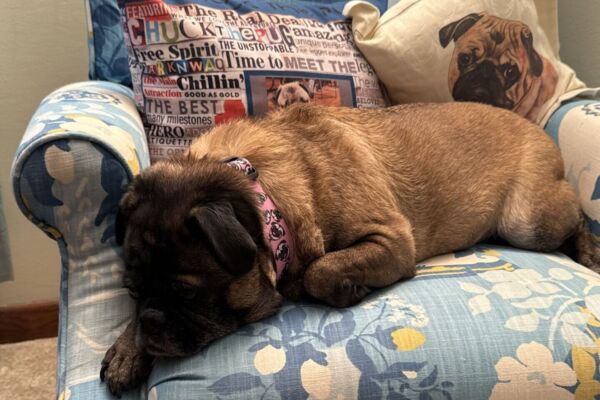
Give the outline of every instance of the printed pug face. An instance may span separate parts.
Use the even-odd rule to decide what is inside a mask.
[[[448,73],[448,85],[453,98],[458,101],[471,101],[480,102],[512,110],[531,120],[535,120],[543,104],[553,95],[557,80],[557,73],[552,64],[535,50],[532,32],[526,24],[481,13],[468,15],[443,27],[439,32],[439,37],[442,47],[447,47],[451,40],[455,45]]]

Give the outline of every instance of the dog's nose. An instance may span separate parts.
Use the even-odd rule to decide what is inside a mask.
[[[140,318],[141,329],[143,333],[150,335],[160,333],[163,329],[165,325],[166,321],[165,314],[161,311],[154,309],[146,309],[141,313]]]

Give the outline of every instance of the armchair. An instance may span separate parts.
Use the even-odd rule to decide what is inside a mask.
[[[461,252],[433,258],[419,265],[417,277],[376,292],[356,307],[340,310],[313,303],[287,303],[276,317],[245,327],[190,358],[158,360],[146,386],[123,395],[127,399],[372,398],[406,399],[553,398],[592,398],[600,394],[599,361],[600,339],[600,276],[559,254],[545,254],[482,244]],[[134,307],[121,282],[121,250],[114,241],[114,223],[118,202],[128,182],[150,163],[143,127],[130,88],[106,81],[88,81],[63,87],[45,98],[35,113],[16,152],[12,173],[15,197],[23,213],[57,243],[62,256],[57,393],[59,399],[110,399],[108,390],[99,380],[100,362],[105,352],[125,327]],[[578,191],[593,233],[600,237],[600,134],[600,101],[577,99],[562,104],[544,127],[561,148],[569,180]]]

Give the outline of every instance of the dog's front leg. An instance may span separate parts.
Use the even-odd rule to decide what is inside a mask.
[[[101,365],[100,377],[102,381],[106,381],[110,391],[114,395],[120,397],[121,393],[136,387],[144,382],[150,374],[152,367],[153,357],[147,354],[144,349],[139,348],[136,343],[137,325],[136,318],[129,323],[126,329],[119,337],[113,345],[107,351]]]
[[[346,307],[357,303],[369,293],[370,288],[385,287],[403,278],[415,276],[415,246],[410,225],[406,219],[399,214],[387,219],[390,224],[382,225],[376,224],[365,226],[364,232],[352,246],[336,251],[327,253],[311,263],[308,267],[304,277],[304,287],[310,295],[331,305],[338,307]]]

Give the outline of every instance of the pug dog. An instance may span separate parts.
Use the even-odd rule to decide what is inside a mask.
[[[283,83],[278,87],[273,96],[272,100],[278,107],[283,108],[295,103],[309,103],[312,97],[312,93],[304,83],[300,81],[292,81]]]
[[[124,245],[124,283],[137,303],[136,313],[127,328],[105,355],[100,374],[114,395],[137,386],[149,375],[154,357],[178,357],[192,354],[243,325],[274,315],[284,298],[294,300],[309,296],[335,308],[355,305],[371,291],[414,276],[419,260],[462,249],[496,236],[515,246],[535,251],[554,251],[570,238],[578,249],[578,260],[592,269],[600,268],[600,253],[584,221],[576,194],[564,178],[563,162],[556,146],[542,129],[512,112],[482,104],[457,103],[404,105],[381,109],[355,109],[296,104],[259,119],[243,119],[218,126],[194,142],[186,154],[151,166],[135,178],[121,201],[116,222],[117,242]]]
[[[308,85],[307,85],[309,93],[312,99],[314,97],[315,93],[319,92],[323,89],[324,83],[324,81],[319,79],[309,79],[308,81]]]
[[[439,32],[440,45],[445,49],[452,40],[455,44],[449,68],[448,83],[453,98],[458,101],[476,101],[515,111],[519,115],[535,122],[543,104],[553,96],[558,79],[557,71],[548,59],[540,55],[534,48],[534,39],[530,29],[525,23],[500,18],[483,13],[472,13],[443,27]]]

